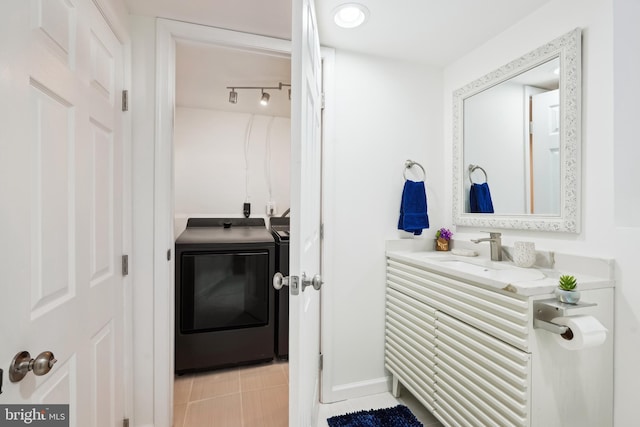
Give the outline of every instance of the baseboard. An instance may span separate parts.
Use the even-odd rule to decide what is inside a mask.
[[[391,375],[379,378],[358,382],[337,385],[331,388],[329,400],[321,402],[324,403],[330,403],[350,399],[358,398],[381,393],[387,392],[391,390]]]

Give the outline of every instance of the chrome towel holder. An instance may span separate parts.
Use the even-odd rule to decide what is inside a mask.
[[[479,165],[469,164],[468,168],[468,172],[469,180],[471,184],[477,184],[475,183],[474,183],[471,177],[471,175],[474,171],[479,170],[483,172],[485,179],[485,183],[488,182],[488,179],[486,171],[480,166]]]
[[[425,170],[422,165],[417,162],[408,159],[405,163],[405,168],[403,171],[403,176],[405,180],[407,180],[406,173],[407,170],[413,168],[411,167],[416,166],[420,168],[422,172],[423,177],[422,180],[424,181],[426,177],[426,173]]]

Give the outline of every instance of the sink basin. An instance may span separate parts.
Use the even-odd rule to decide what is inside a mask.
[[[498,262],[491,261],[482,259],[465,260],[458,258],[448,257],[446,258],[433,258],[437,261],[441,263],[446,263],[449,267],[463,269],[468,269],[472,271],[502,270],[513,268],[513,267],[507,264],[502,264]]]
[[[456,273],[462,273],[507,283],[537,280],[545,278],[545,274],[538,270],[534,269],[519,268],[511,264],[487,260],[479,259],[468,260],[455,257],[447,257],[441,258],[435,257],[431,259],[443,268]]]

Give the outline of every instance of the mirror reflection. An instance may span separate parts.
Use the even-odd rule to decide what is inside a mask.
[[[525,72],[463,100],[463,165],[468,178],[465,182],[465,213],[528,214],[558,216],[560,212],[560,105],[559,89],[560,59],[556,57]]]
[[[465,85],[453,93],[453,157],[452,168],[453,220],[455,225],[479,227],[506,228],[577,233],[580,227],[581,105],[581,28],[576,28],[503,66]]]

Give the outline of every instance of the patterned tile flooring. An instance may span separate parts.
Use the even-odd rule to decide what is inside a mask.
[[[288,427],[288,364],[286,361],[259,365],[176,376],[174,386],[174,427]],[[328,427],[326,419],[333,416],[355,411],[389,407],[401,404],[408,406],[425,427],[441,427],[440,423],[409,393],[403,389],[400,399],[396,399],[389,393],[383,393],[356,399],[320,405],[318,427]]]
[[[275,362],[275,363],[176,376],[174,386],[174,427],[288,427],[288,362]]]

